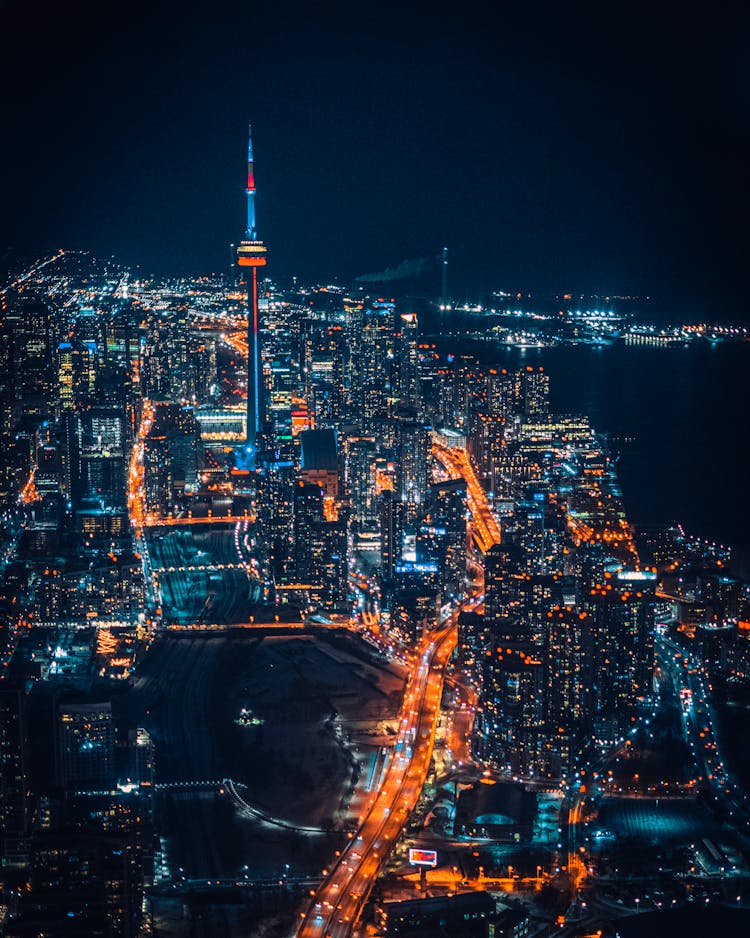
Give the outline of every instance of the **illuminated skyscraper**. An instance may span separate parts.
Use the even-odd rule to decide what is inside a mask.
[[[416,314],[409,313],[400,315],[398,322],[399,328],[397,350],[398,383],[397,392],[402,403],[409,405],[418,410],[420,405],[418,367],[419,369],[418,350],[418,322]]]
[[[395,308],[392,302],[377,300],[365,308],[359,347],[361,357],[358,366],[356,400],[360,401],[360,416],[362,427],[366,432],[379,435],[388,445],[392,443],[393,424],[390,419],[393,400],[393,382],[395,366],[394,350]]]
[[[549,414],[549,377],[540,366],[536,372],[531,366],[527,366],[526,370],[523,374],[523,412],[529,416],[542,416]]]
[[[248,302],[248,383],[247,393],[248,407],[247,434],[248,445],[258,449],[266,418],[265,395],[261,355],[262,337],[259,313],[257,273],[259,268],[266,265],[266,247],[257,237],[255,214],[255,186],[251,129],[249,127],[246,195],[247,199],[247,226],[244,239],[237,248],[237,265],[242,268],[246,278]]]
[[[68,704],[59,706],[57,729],[57,758],[56,769],[58,785],[67,785],[73,782],[86,783],[105,781],[112,782],[114,773],[114,727],[110,702],[85,704]]]
[[[430,426],[415,420],[401,420],[398,426],[397,453],[397,498],[404,508],[405,518],[409,523],[414,523],[421,512],[425,510],[427,498],[430,460]]]

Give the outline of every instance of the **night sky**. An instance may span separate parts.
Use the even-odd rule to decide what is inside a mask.
[[[333,5],[246,2],[238,15],[222,3],[140,5],[0,3],[0,70],[3,118],[0,247],[6,261],[30,259],[54,247],[85,248],[159,274],[220,270],[243,229],[245,137],[248,119],[254,124],[259,232],[269,246],[272,275],[343,281],[450,247],[452,285],[473,295],[489,289],[651,294],[693,318],[748,317],[746,265],[750,112],[750,67],[746,53],[750,20],[722,18],[719,4],[693,15],[688,4],[657,14],[622,5],[519,4],[409,4],[407,13],[388,3]]]

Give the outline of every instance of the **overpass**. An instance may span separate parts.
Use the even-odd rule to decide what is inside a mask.
[[[478,479],[467,450],[462,447],[449,447],[433,438],[432,455],[443,467],[451,479],[463,479],[467,486],[468,505],[472,516],[474,539],[484,555],[494,546],[500,543],[501,537],[500,527],[491,509],[485,492]]]

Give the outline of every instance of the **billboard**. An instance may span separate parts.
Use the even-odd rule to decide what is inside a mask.
[[[409,863],[414,866],[437,867],[437,852],[433,850],[428,850],[413,848],[409,848]]]

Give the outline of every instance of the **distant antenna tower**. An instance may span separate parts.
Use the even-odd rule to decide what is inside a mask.
[[[441,306],[445,308],[448,304],[447,276],[448,274],[448,249],[445,245],[442,249],[442,289]]]

